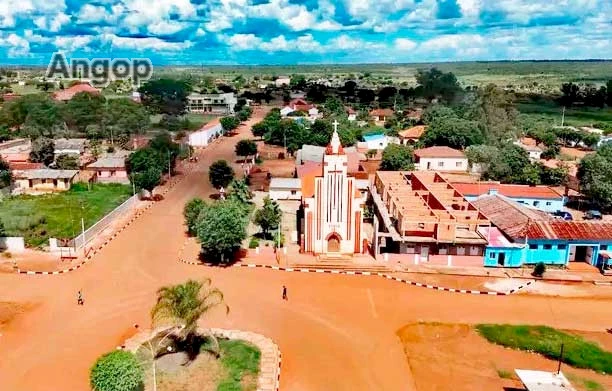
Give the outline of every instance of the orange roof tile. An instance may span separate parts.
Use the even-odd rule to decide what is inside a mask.
[[[418,149],[414,151],[414,155],[418,157],[441,158],[464,158],[465,156],[463,152],[446,146],[434,146],[426,148]]]
[[[413,127],[403,130],[398,133],[400,137],[405,138],[410,138],[417,139],[421,137],[428,127],[424,125],[418,125]]]
[[[551,199],[558,199],[563,197],[561,195],[549,186],[536,186],[509,184],[503,184],[492,182],[468,183],[462,183],[452,182],[453,187],[464,195],[473,196],[478,196],[488,194],[490,190],[497,190],[498,193],[504,196],[512,198],[519,198],[523,197],[528,198]]]
[[[63,90],[57,91],[53,96],[55,100],[66,101],[72,99],[76,94],[81,92],[85,92],[93,94],[99,94],[100,90],[86,83],[81,83],[73,86],[67,89]]]
[[[386,116],[391,116],[394,114],[393,110],[389,109],[373,109],[375,110],[371,110],[369,114],[371,116],[383,116],[388,117]]]

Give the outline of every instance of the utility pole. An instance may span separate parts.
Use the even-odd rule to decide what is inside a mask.
[[[167,151],[168,155],[168,168],[169,178],[171,178],[171,165],[170,152],[169,150]]]
[[[563,106],[562,113],[561,125],[563,128],[564,124],[565,108],[565,107],[566,106]]]

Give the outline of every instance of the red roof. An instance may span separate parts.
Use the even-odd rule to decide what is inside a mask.
[[[309,103],[303,99],[294,99],[287,105],[291,108],[296,111],[307,111],[314,107],[314,105]]]
[[[100,90],[97,89],[86,83],[81,83],[73,86],[67,89],[58,91],[53,95],[55,100],[63,101],[67,101],[73,98],[76,94],[81,92],[85,92],[93,94],[100,94]]]
[[[465,158],[464,152],[445,146],[433,146],[428,148],[418,149],[414,151],[414,155],[420,158]]]
[[[394,114],[393,110],[389,109],[373,109],[375,110],[371,110],[369,114],[370,116],[374,116],[381,117],[379,116],[389,117],[394,115]]]
[[[43,163],[23,162],[9,162],[9,166],[11,170],[16,171],[31,170],[36,169],[40,169],[44,167]]]
[[[405,138],[415,139],[419,139],[423,134],[428,126],[423,125],[419,125],[401,131],[398,133],[400,137]]]
[[[465,196],[478,196],[487,194],[492,190],[497,190],[498,193],[509,198],[527,198],[550,199],[560,199],[564,197],[549,186],[536,186],[509,184],[502,184],[494,182],[464,183],[457,183],[453,182],[452,186]]]

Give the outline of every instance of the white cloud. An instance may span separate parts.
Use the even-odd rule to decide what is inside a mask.
[[[170,35],[175,33],[183,29],[184,27],[182,23],[175,21],[167,21],[163,20],[152,24],[148,26],[148,31],[153,34],[158,35]]]
[[[54,15],[46,15],[38,17],[34,19],[34,23],[39,29],[46,30],[53,32],[57,32],[65,25],[70,22],[70,18],[66,13],[60,12]]]
[[[457,4],[459,5],[462,15],[470,18],[474,17],[478,17],[482,6],[482,0],[457,0]]]
[[[140,51],[144,51],[149,50],[173,52],[183,50],[190,48],[194,44],[190,41],[180,42],[168,42],[158,38],[152,37],[141,38],[121,37],[111,34],[106,34],[101,38],[105,42],[110,43],[112,48]]]
[[[123,19],[123,23],[131,32],[135,32],[142,28],[148,28],[155,25],[157,29],[163,29],[164,25],[160,27],[159,23],[170,20],[169,15],[174,14],[183,19],[190,19],[196,17],[196,7],[188,0],[155,0],[154,4],[149,0],[126,0],[124,4],[127,16]]]
[[[14,33],[12,33],[5,37],[0,36],[0,47],[8,47],[7,53],[8,57],[14,58],[25,57],[30,55],[30,46],[28,40]]]
[[[54,42],[53,42],[57,48],[62,51],[68,52],[72,52],[80,49],[86,51],[88,50],[88,46],[95,38],[91,36],[80,35],[82,36],[63,36],[55,37]]]
[[[382,43],[372,42],[368,42],[360,39],[356,39],[344,34],[330,40],[325,46],[329,49],[336,50],[348,50],[352,51],[359,50],[370,50],[381,49],[386,47],[386,45]]]
[[[84,4],[86,5],[82,6],[77,16],[78,21],[84,23],[92,23],[108,22],[112,19],[113,13],[109,13],[105,7],[101,6],[97,6],[89,4]],[[121,5],[118,6],[122,7]]]
[[[253,34],[236,34],[226,38],[226,42],[230,47],[230,49],[237,51],[254,50],[258,49],[262,42],[262,40],[258,37]]]
[[[417,43],[416,42],[406,38],[396,38],[394,42],[394,46],[396,50],[403,51],[410,51],[416,48],[417,47]]]

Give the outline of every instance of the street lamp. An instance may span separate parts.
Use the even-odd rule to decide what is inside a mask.
[[[155,359],[156,353],[166,338],[173,334],[174,331],[180,331],[184,329],[186,325],[182,325],[177,327],[173,327],[166,331],[166,333],[162,339],[156,343],[154,347],[150,340],[156,336],[152,335],[146,342],[148,350],[151,356],[151,362],[153,377],[153,391],[157,391],[156,372],[156,366]],[[169,352],[172,352],[172,346],[169,346],[165,349]]]

